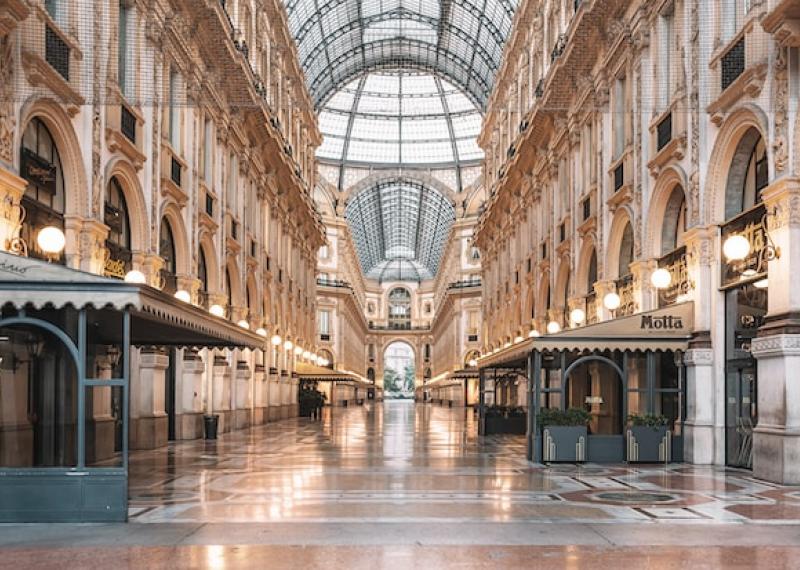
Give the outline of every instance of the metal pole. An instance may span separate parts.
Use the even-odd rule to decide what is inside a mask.
[[[533,429],[533,436],[531,444],[532,447],[531,452],[533,461],[541,462],[541,447],[537,445],[538,441],[538,422],[537,418],[539,409],[541,405],[541,377],[542,363],[541,352],[537,350],[534,353],[534,360],[533,371],[534,383],[533,404],[534,408]]]
[[[127,477],[129,446],[129,425],[130,403],[130,311],[126,309],[123,313],[122,363],[123,395],[122,415],[123,419],[122,451],[123,466]]]
[[[534,375],[534,350],[528,354],[527,363],[527,392],[526,396],[527,402],[527,416],[526,439],[526,458],[530,461],[532,460],[534,451],[534,444],[536,413],[534,398],[534,389],[533,384],[535,380]]]
[[[479,413],[478,420],[478,435],[484,435],[485,429],[484,422],[485,408],[484,410],[485,402],[485,396],[484,392],[485,386],[485,369],[480,369],[479,374],[479,396],[478,409]]]
[[[78,454],[77,461],[77,468],[85,468],[85,394],[87,350],[86,309],[79,310],[78,327],[78,349],[79,359],[77,371],[78,377],[77,412],[77,433],[78,443],[77,450]]]

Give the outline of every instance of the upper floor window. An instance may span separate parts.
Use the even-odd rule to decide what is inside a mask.
[[[164,263],[161,273],[164,281],[164,290],[169,293],[175,292],[177,285],[175,277],[177,271],[175,242],[170,222],[167,218],[163,218],[161,224],[159,236],[159,256],[163,259]]]
[[[40,229],[49,226],[64,228],[65,188],[62,167],[58,148],[48,128],[40,119],[34,118],[28,124],[23,134],[20,152],[20,174],[28,182],[22,200],[26,213],[20,236],[27,245],[29,256],[45,259],[45,254],[39,250],[36,238]]]
[[[181,152],[180,122],[181,120],[179,104],[180,74],[174,69],[170,68],[169,76],[168,111],[168,131],[169,141],[174,150],[180,154]]]
[[[210,118],[206,118],[204,123],[203,138],[203,150],[200,157],[201,161],[201,171],[206,182],[210,184],[212,177],[213,154],[214,142],[213,138],[214,134],[213,129],[213,124]]]
[[[674,25],[674,7],[671,6],[659,16],[657,29],[658,37],[658,49],[659,63],[657,67],[657,72],[659,75],[659,83],[657,93],[659,110],[664,110],[670,103],[675,81],[673,68],[674,48],[675,43],[673,36],[675,32]]]
[[[129,217],[127,205],[122,187],[117,177],[112,177],[108,189],[104,210],[104,222],[109,228],[106,245],[109,251],[109,258],[106,264],[106,274],[115,277],[124,277],[125,273],[129,270],[132,259]]]
[[[130,66],[131,51],[130,46],[132,38],[131,30],[132,10],[130,6],[130,0],[120,0],[118,4],[119,11],[118,18],[118,81],[120,91],[127,97],[131,95]]]
[[[612,120],[614,141],[614,159],[619,158],[625,150],[627,142],[626,123],[626,117],[627,113],[626,104],[626,80],[624,76],[616,79],[614,84],[613,99],[613,115]]]
[[[228,186],[226,194],[226,203],[229,210],[234,213],[236,212],[238,185],[238,163],[236,155],[234,153],[230,153],[228,165],[229,165],[228,172]]]

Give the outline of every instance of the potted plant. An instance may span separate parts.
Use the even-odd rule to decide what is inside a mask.
[[[629,462],[671,462],[672,450],[672,434],[668,427],[671,421],[663,415],[649,414],[632,414],[628,416],[628,426],[626,433],[627,458]]]
[[[522,407],[509,407],[494,406],[486,408],[485,416],[485,435],[498,434],[511,434],[524,435],[526,431],[527,410]]]
[[[543,408],[539,410],[538,421],[542,434],[542,461],[547,462],[581,462],[586,460],[587,454],[588,432],[587,425],[591,417],[588,411],[582,408],[572,408],[565,410],[554,408]]]

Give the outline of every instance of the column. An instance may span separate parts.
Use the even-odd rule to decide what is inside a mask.
[[[213,413],[219,415],[218,433],[223,433],[231,430],[231,423],[232,419],[231,408],[231,368],[227,358],[222,355],[214,355],[212,379],[212,407]]]
[[[616,292],[616,284],[613,280],[597,281],[594,286],[597,300],[598,314],[598,318],[600,322],[608,320],[612,318],[612,312],[605,307],[604,299],[607,294]]]
[[[168,438],[168,423],[165,407],[165,376],[169,360],[167,355],[157,348],[148,348],[139,350],[138,359],[138,375],[133,374],[131,380],[130,449],[153,449],[166,445]]]
[[[752,354],[758,359],[758,423],[754,430],[753,449],[753,469],[756,477],[783,484],[800,484],[800,384],[797,372],[800,368],[800,289],[797,285],[797,276],[800,271],[800,180],[785,178],[774,183],[762,193],[769,214],[768,223],[769,233],[780,255],[769,263],[768,313],[765,321],[752,345]]]
[[[275,421],[280,419],[280,377],[279,370],[276,365],[278,363],[273,361],[273,366],[270,367],[268,372],[267,393],[268,397],[267,401],[268,411],[268,421]],[[273,349],[273,359],[277,361],[278,349]]]
[[[655,290],[650,281],[651,275],[657,267],[657,262],[654,258],[649,260],[635,261],[630,266],[634,279],[634,300],[638,308],[638,312],[645,312],[657,308],[658,304],[654,294]]]
[[[242,429],[251,426],[251,379],[252,377],[248,361],[240,358],[237,362],[235,376],[234,418],[233,429]]]
[[[289,418],[297,417],[299,414],[298,393],[299,389],[299,378],[297,372],[292,372],[290,377],[289,398]]]
[[[176,440],[187,440],[203,437],[203,417],[202,400],[203,378],[205,371],[205,365],[197,349],[184,349],[181,372],[180,392],[176,394],[176,415],[175,422]]]
[[[0,167],[0,251],[15,251],[17,246],[21,227],[21,215],[20,200],[27,184],[25,180]]]
[[[279,419],[288,419],[290,411],[291,395],[290,372],[285,369],[280,371],[279,382]]]
[[[267,403],[268,401],[268,377],[265,368],[263,364],[256,364],[254,371],[253,410],[253,425],[260,425],[266,423],[268,419]]]
[[[716,228],[691,228],[684,236],[688,254],[687,269],[695,288],[689,293],[694,301],[694,328],[689,348],[684,356],[684,363],[686,367],[686,413],[684,443],[684,461],[697,464],[724,464],[725,435],[724,428],[724,370],[719,373],[715,365],[715,352],[724,355],[725,331],[724,326],[724,312],[718,312],[721,322],[717,327],[712,326],[714,299],[718,294],[717,277],[713,268],[718,262],[718,258],[712,253],[718,249],[716,242]]]
[[[87,440],[86,451],[86,460],[89,464],[109,458],[114,455],[115,439],[115,419],[112,414],[111,404],[112,394],[111,386],[95,386],[90,389],[91,399],[86,401],[91,407],[91,422],[87,423],[86,436]],[[106,380],[112,378],[113,370],[113,364],[107,356],[97,357],[97,378]]]

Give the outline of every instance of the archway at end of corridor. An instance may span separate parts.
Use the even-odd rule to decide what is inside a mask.
[[[414,349],[405,341],[395,341],[388,345],[384,351],[383,370],[383,376],[384,398],[389,399],[410,399],[414,397],[416,370]]]

